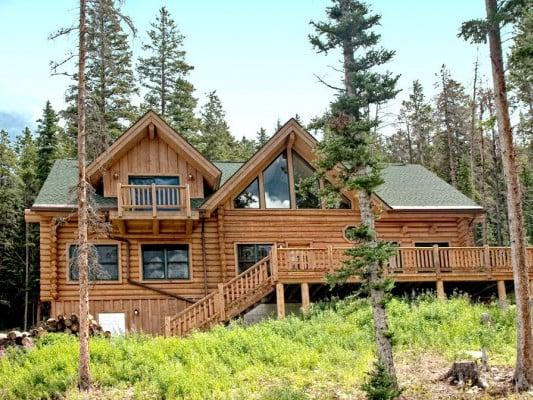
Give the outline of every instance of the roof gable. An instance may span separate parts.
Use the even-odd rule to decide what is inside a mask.
[[[215,187],[218,183],[221,173],[215,165],[208,160],[195,148],[173,129],[160,117],[154,111],[149,111],[127,130],[103,153],[90,164],[87,166],[87,176],[89,181],[94,184],[103,174],[106,169],[122,157],[141,140],[148,135],[157,134],[175,151],[180,153],[189,163],[199,170],[209,183]]]
[[[250,179],[259,174],[269,161],[279,154],[289,141],[294,145],[294,149],[303,157],[308,160],[314,160],[313,146],[318,142],[292,117],[247,161],[239,166],[228,167],[236,171],[222,183],[225,183],[200,207],[210,213],[221,203],[225,201],[233,192],[243,190],[248,184]],[[222,163],[227,168],[227,163]]]

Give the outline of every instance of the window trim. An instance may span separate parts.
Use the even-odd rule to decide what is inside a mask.
[[[89,281],[90,285],[98,284],[107,285],[118,284],[122,284],[122,243],[118,241],[101,239],[102,240],[89,240],[89,244],[94,246],[103,245],[117,245],[118,266],[117,264],[118,272],[118,280],[101,280]],[[66,283],[70,285],[79,285],[79,280],[74,280],[70,279],[70,252],[69,250],[71,245],[78,245],[78,243],[74,241],[70,241],[65,244],[66,275]]]
[[[177,284],[184,283],[189,283],[194,280],[193,271],[192,245],[192,241],[138,241],[138,278],[140,282],[145,283]],[[143,272],[143,259],[142,246],[145,245],[188,245],[189,274],[189,278],[185,279],[145,279]]]
[[[278,243],[267,240],[263,241],[259,240],[254,240],[256,241],[240,241],[234,242],[234,268],[235,276],[239,275],[240,274],[239,270],[238,249],[238,245],[271,245],[271,247],[278,246]]]

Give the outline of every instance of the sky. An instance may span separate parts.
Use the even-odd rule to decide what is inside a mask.
[[[335,93],[317,81],[316,74],[335,86],[341,76],[333,69],[340,65],[339,53],[317,54],[309,44],[308,37],[313,31],[308,21],[323,21],[328,0],[149,0],[125,0],[123,11],[132,18],[139,32],[131,39],[135,59],[141,52],[141,44],[146,38],[146,31],[161,5],[167,7],[185,38],[186,60],[195,67],[189,78],[195,86],[200,105],[204,102],[206,92],[216,90],[227,113],[226,117],[232,133],[237,137],[253,137],[261,126],[272,132],[279,118],[282,123],[297,113],[306,122],[325,111]],[[66,76],[50,76],[49,61],[62,59],[69,50],[75,49],[75,37],[49,40],[49,35],[60,27],[74,24],[77,19],[77,0],[0,0],[0,52],[3,56],[0,62],[0,129],[7,129],[13,137],[27,125],[34,128],[47,99],[58,110],[64,107],[64,93],[70,81]],[[444,62],[455,79],[464,82],[469,92],[476,55],[480,58],[480,71],[486,81],[489,77],[488,49],[484,46],[478,48],[456,37],[461,21],[484,16],[484,0],[374,0],[368,1],[373,11],[382,15],[381,26],[376,29],[382,36],[382,47],[396,51],[396,57],[386,66],[390,71],[401,75],[398,87],[403,90],[387,107],[387,112],[396,113],[415,79],[421,81],[428,96],[434,96],[437,74]]]

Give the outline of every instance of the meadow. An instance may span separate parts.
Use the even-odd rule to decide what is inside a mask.
[[[366,300],[350,298],[343,300],[317,304],[305,315],[278,320],[268,320],[246,328],[237,322],[226,327],[218,326],[208,332],[198,332],[186,338],[169,338],[132,335],[108,339],[97,337],[91,339],[91,370],[98,398],[165,399],[326,399],[359,398],[359,388],[374,360],[371,311]],[[413,300],[395,298],[387,305],[394,336],[395,354],[406,363],[415,362],[416,356],[422,354],[434,354],[449,363],[464,356],[465,351],[486,348],[492,365],[512,366],[515,348],[514,312],[512,306],[504,310],[496,304],[480,304],[459,296],[441,302],[430,295]],[[33,350],[10,350],[0,361],[0,399],[37,399],[76,398],[77,337],[60,334],[50,334],[38,340]],[[482,313],[489,313],[492,321],[488,326],[481,323]]]

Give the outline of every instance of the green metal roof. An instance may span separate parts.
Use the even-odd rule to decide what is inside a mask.
[[[376,191],[376,195],[382,199],[387,205],[393,209],[401,210],[416,209],[483,209],[479,205],[439,177],[421,165],[413,164],[390,164],[382,172],[382,176],[385,182]]]
[[[382,173],[385,182],[375,193],[392,209],[402,210],[417,209],[481,209],[481,207],[433,173],[422,166],[414,164],[394,164],[386,167]],[[76,207],[75,189],[77,180],[77,160],[62,159],[55,162],[34,203],[33,207],[42,208]],[[222,172],[220,186],[224,185],[230,177],[234,175],[244,163],[240,162],[225,162],[217,161],[212,163]],[[95,202],[99,207],[110,208],[116,207],[116,198],[106,198],[95,194]],[[194,207],[198,207],[203,199],[190,199]]]

